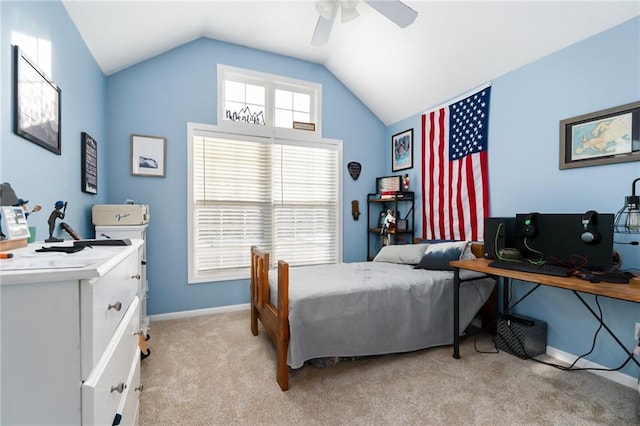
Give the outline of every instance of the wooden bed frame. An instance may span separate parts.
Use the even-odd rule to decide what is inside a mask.
[[[251,319],[251,331],[254,336],[258,336],[258,319],[276,346],[276,379],[282,391],[286,391],[289,387],[287,358],[289,339],[288,303],[289,299],[289,265],[282,260],[278,260],[278,292],[277,307],[270,303],[269,278],[269,253],[252,245],[251,250],[251,272],[250,283],[251,299],[250,303]],[[480,313],[483,319],[483,326],[497,316],[497,292],[495,288],[492,295],[481,309]],[[483,246],[479,244],[472,244],[472,252],[478,257],[483,257]]]

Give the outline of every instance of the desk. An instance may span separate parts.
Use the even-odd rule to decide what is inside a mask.
[[[629,284],[602,283],[593,283],[574,277],[561,277],[489,267],[490,259],[474,259],[472,260],[453,261],[449,263],[454,269],[454,342],[453,357],[459,360],[459,343],[460,339],[459,320],[459,307],[460,269],[470,270],[486,274],[491,276],[503,278],[503,311],[507,312],[509,308],[508,293],[510,279],[515,279],[530,282],[538,285],[531,292],[541,285],[561,288],[571,290],[589,310],[594,317],[600,321],[602,320],[585,301],[578,292],[607,297],[631,302],[640,303],[640,281],[639,277],[634,278]],[[629,356],[631,354],[603,321],[603,326]],[[636,358],[632,357],[633,362],[640,367],[640,363]]]

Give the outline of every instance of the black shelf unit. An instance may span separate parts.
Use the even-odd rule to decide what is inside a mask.
[[[372,260],[375,256],[382,246],[380,220],[385,216],[388,209],[396,211],[396,227],[390,232],[392,244],[408,244],[413,243],[415,232],[415,197],[414,192],[408,191],[397,191],[394,195],[383,198],[379,194],[369,193],[367,197],[367,259]],[[405,221],[406,226],[398,226],[399,219]]]

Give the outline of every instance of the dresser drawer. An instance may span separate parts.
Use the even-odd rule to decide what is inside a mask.
[[[83,351],[82,358],[82,377],[86,378],[100,358],[118,325],[127,311],[131,302],[138,292],[141,280],[140,273],[141,266],[137,253],[124,259],[105,275],[98,279],[82,282],[81,295],[82,302],[81,319],[81,334]]]
[[[135,379],[135,374],[131,374],[133,365],[140,356],[138,345],[139,319],[139,299],[135,296],[122,321],[107,346],[106,350],[89,376],[82,386],[82,410],[83,425],[111,425],[120,407],[124,405],[124,398],[132,380]]]
[[[134,357],[131,368],[128,385],[124,392],[120,407],[118,409],[116,417],[116,421],[114,421],[113,425],[126,426],[138,425],[139,401],[139,395],[142,390],[142,387],[140,381],[140,362],[141,358],[138,353]]]

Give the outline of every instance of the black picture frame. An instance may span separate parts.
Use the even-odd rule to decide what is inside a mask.
[[[409,129],[392,136],[391,140],[392,162],[392,172],[409,169],[413,168],[413,129]]]
[[[82,131],[81,136],[81,188],[82,192],[93,194],[98,194],[98,152],[97,141],[91,137],[88,133]]]
[[[640,161],[640,101],[566,119],[560,121],[559,169],[564,169],[636,161]]]
[[[18,46],[14,44],[14,130],[16,134],[56,154],[61,156],[61,90]]]

